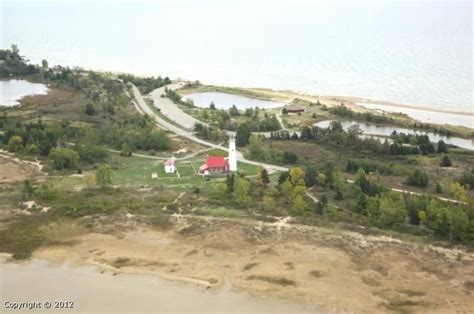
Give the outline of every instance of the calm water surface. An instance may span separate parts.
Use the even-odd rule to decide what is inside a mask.
[[[202,93],[195,93],[187,95],[182,98],[185,100],[192,100],[194,105],[198,107],[205,108],[209,108],[212,101],[217,109],[224,109],[226,110],[230,108],[234,105],[241,110],[258,107],[262,109],[268,109],[281,107],[285,105],[285,103],[272,101],[263,100],[241,96],[224,93],[216,92],[206,92]]]
[[[156,276],[132,275],[120,274],[114,277],[109,271],[101,275],[94,267],[76,267],[66,264],[59,267],[50,266],[46,261],[36,260],[28,264],[22,265],[0,262],[0,289],[2,302],[1,306],[3,310],[3,301],[50,301],[57,300],[74,302],[74,309],[63,310],[62,313],[204,313],[314,313],[313,309],[309,310],[297,305],[278,300],[260,300],[244,294],[239,294],[229,291],[229,287],[219,292],[210,292],[196,286],[163,280]],[[59,309],[50,312],[61,312]],[[37,311],[23,311],[28,313]],[[10,311],[14,313],[19,311]]]
[[[448,137],[429,132],[425,132],[398,127],[386,126],[380,126],[373,124],[364,123],[353,121],[342,121],[341,124],[345,130],[349,129],[352,125],[358,125],[360,129],[365,135],[382,136],[390,136],[394,130],[398,132],[398,133],[428,135],[430,141],[435,142],[442,140],[446,143],[454,145],[465,149],[474,150],[474,140],[460,138],[458,137]],[[330,124],[332,120],[327,120],[316,123],[315,126],[323,128],[327,128]]]
[[[472,0],[355,0],[335,1],[277,0],[273,1],[257,0],[159,0],[155,1],[135,0],[106,1],[78,0],[63,1],[45,0],[2,0],[0,10],[1,36],[0,47],[8,47],[13,43],[19,44],[20,51],[34,62],[40,62],[44,58],[51,63],[105,70],[116,70],[140,74],[159,75],[201,80],[205,83],[235,86],[289,89],[319,94],[359,96],[372,99],[461,111],[471,111],[473,103],[473,49]]]
[[[45,84],[32,83],[25,80],[0,80],[0,106],[14,106],[19,104],[18,100],[26,96],[31,95],[46,94],[48,90]]]

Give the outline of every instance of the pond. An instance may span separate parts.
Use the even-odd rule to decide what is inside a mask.
[[[33,95],[46,94],[48,90],[45,84],[32,83],[25,80],[18,80],[15,79],[11,80],[0,80],[0,106],[5,106],[7,107],[19,105],[19,100],[24,97],[29,95]]]
[[[407,133],[424,135],[428,135],[430,141],[435,142],[442,140],[446,143],[470,150],[474,150],[474,140],[460,138],[458,137],[449,137],[429,132],[418,131],[400,127],[386,126],[381,126],[373,124],[366,123],[353,121],[342,121],[341,123],[344,129],[346,130],[355,125],[358,125],[360,130],[362,131],[364,135],[381,136],[390,136],[395,129],[399,133]],[[323,128],[327,128],[330,124],[332,120],[324,120],[313,125]]]
[[[205,108],[209,108],[211,102],[214,102],[216,109],[224,109],[226,110],[230,108],[234,105],[240,110],[244,110],[248,108],[253,108],[258,107],[262,109],[270,109],[275,108],[282,107],[286,105],[286,103],[266,100],[262,100],[248,97],[224,93],[216,92],[206,92],[202,93],[195,93],[184,96],[183,99],[184,101],[188,100],[192,100],[192,101],[196,107]]]

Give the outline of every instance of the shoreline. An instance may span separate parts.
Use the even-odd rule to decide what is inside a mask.
[[[361,103],[365,102],[371,104],[377,104],[396,107],[414,109],[425,111],[455,114],[459,115],[474,116],[474,111],[470,112],[461,110],[446,110],[440,109],[435,106],[410,104],[408,103],[396,102],[388,100],[378,100],[373,98],[353,95],[345,95],[323,94],[311,93],[295,89],[275,89],[271,87],[258,87],[252,86],[248,87],[219,84],[209,84],[198,80],[202,85],[233,88],[247,90],[266,90],[279,93],[291,93],[309,97],[319,97],[327,99],[333,98],[339,100],[346,100],[354,103],[361,102]],[[114,70],[113,71],[103,70],[83,69],[87,71],[95,71],[100,73],[116,75],[123,74],[129,74],[143,78],[149,77],[152,75],[137,74],[130,72],[126,72]],[[197,81],[179,77],[172,80],[178,82],[192,82]],[[368,107],[363,109],[369,109]]]
[[[281,98],[276,98],[268,97],[267,99],[249,95],[241,95],[229,92],[231,94],[262,100],[278,100],[287,103],[291,101],[290,97],[285,97],[288,99],[283,99],[284,94],[325,100],[330,102],[330,106],[336,106],[338,102],[343,103],[350,108],[356,111],[361,111],[380,112],[380,110],[363,105],[375,105],[414,110],[435,113],[455,115],[462,117],[472,117],[474,122],[474,111],[470,112],[458,110],[445,110],[433,107],[410,104],[399,103],[385,100],[379,100],[357,96],[351,96],[315,94],[294,90],[279,90],[270,88],[258,87],[243,87],[220,85],[208,85],[201,82],[202,86],[214,86],[218,88],[226,88],[245,91],[275,94],[281,94]],[[46,84],[46,93],[34,94],[25,94],[15,100],[18,103],[14,105],[4,105],[0,104],[0,108],[17,108],[22,106],[25,98],[38,96],[47,95],[51,89]],[[424,122],[409,114],[400,112],[407,115],[410,119],[424,123],[428,123],[441,126],[445,124],[454,127],[464,127],[470,129],[474,129],[461,123],[460,124],[433,122]],[[150,77],[143,75],[137,75],[132,73],[120,71],[115,71],[97,70],[80,68],[85,71],[93,71],[109,75],[130,74],[139,77]],[[18,78],[0,79],[1,81],[12,80],[25,80],[36,85],[36,82],[30,82],[26,76]],[[194,82],[181,78],[176,78],[172,82]],[[397,114],[397,112],[388,110],[384,111],[390,114]]]
[[[24,262],[10,262],[5,254],[0,254],[0,269],[5,269],[4,287],[14,288],[4,291],[2,297],[4,301],[17,302],[26,296],[33,301],[49,301],[58,300],[69,302],[74,306],[67,311],[83,313],[92,311],[96,313],[115,312],[143,313],[153,311],[179,312],[188,313],[232,312],[239,313],[241,308],[250,312],[299,313],[314,313],[314,308],[308,308],[290,301],[272,298],[256,297],[245,292],[233,291],[231,286],[227,281],[217,289],[209,291],[208,288],[192,282],[181,282],[175,279],[149,272],[123,271],[91,263],[71,260],[57,261],[45,258],[34,258]],[[27,289],[27,281],[35,280],[41,282],[54,275],[55,281],[46,289],[37,289],[33,286]],[[61,286],[64,281],[70,284],[66,287]],[[96,298],[97,294],[101,294],[101,298]],[[120,298],[125,293],[127,298]],[[22,290],[14,289],[21,286]]]
[[[452,303],[465,310],[472,301],[465,293],[462,284],[446,293],[444,288],[448,281],[465,276],[470,270],[465,263],[474,260],[474,255],[462,247],[443,248],[428,243],[424,245],[388,236],[363,235],[350,231],[320,227],[285,224],[281,226],[244,220],[210,219],[202,217],[176,219],[173,229],[162,230],[148,227],[129,219],[121,219],[108,226],[121,232],[102,233],[98,230],[76,236],[63,243],[38,248],[29,260],[0,262],[0,267],[17,269],[29,280],[45,272],[37,268],[39,261],[46,261],[45,270],[59,278],[51,291],[57,291],[64,276],[72,276],[69,281],[76,291],[68,297],[81,295],[80,305],[91,299],[92,306],[100,308],[106,301],[92,297],[90,292],[81,288],[85,279],[73,276],[82,273],[81,277],[93,277],[93,286],[110,285],[111,280],[115,281],[111,299],[126,289],[131,296],[128,302],[140,304],[134,296],[141,293],[148,297],[161,295],[170,289],[174,304],[159,304],[176,312],[177,301],[204,306],[204,312],[219,311],[230,306],[229,312],[236,307],[272,311],[278,313],[289,312],[296,313],[356,312],[373,313],[386,312],[391,308],[408,309],[401,303],[410,302],[409,309],[449,309]],[[8,279],[9,292],[39,298],[33,289],[15,290],[15,284],[26,286]],[[449,274],[444,271],[448,264],[453,266]],[[421,260],[428,264],[422,269],[418,264]],[[154,283],[155,287],[143,284],[143,280]],[[0,259],[8,258],[9,254],[0,254]],[[60,295],[42,297],[46,300]],[[142,278],[138,285],[134,278]],[[437,301],[443,295],[443,302]],[[463,261],[457,260],[460,254]],[[408,277],[407,268],[411,273]]]

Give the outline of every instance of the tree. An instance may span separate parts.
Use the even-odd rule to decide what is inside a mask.
[[[98,145],[90,144],[86,144],[76,148],[79,154],[81,161],[85,162],[86,163],[91,164],[104,161],[108,156],[108,151],[105,147]]]
[[[293,186],[305,186],[305,174],[303,170],[299,167],[294,167],[290,169],[290,180]]]
[[[228,193],[232,194],[234,191],[234,186],[235,176],[232,172],[232,174],[227,174],[226,177],[226,189]]]
[[[423,187],[427,187],[429,182],[429,179],[427,174],[425,171],[418,169],[416,170],[415,170],[413,174],[408,177],[407,182],[408,185]]]
[[[264,159],[265,155],[265,150],[264,152],[262,141],[260,136],[255,134],[251,134],[249,140],[249,150],[248,150],[250,158],[253,159],[260,160]]]
[[[298,159],[297,155],[291,152],[285,151],[284,150],[283,157],[283,162],[286,164],[296,164]]]
[[[444,155],[441,160],[440,165],[442,167],[451,167],[452,165],[452,163],[448,155]]]
[[[19,135],[15,135],[11,137],[8,143],[8,150],[11,152],[16,152],[22,149],[23,147],[23,141],[22,137],[18,136]]]
[[[292,206],[292,209],[295,214],[302,214],[303,210],[304,211],[306,204],[302,196],[300,195],[299,195],[294,198]]]
[[[95,115],[96,113],[96,111],[93,104],[91,103],[87,103],[85,109],[85,113],[90,116]]]
[[[43,59],[42,62],[42,68],[44,69],[48,69],[49,65],[47,60],[45,59]]]
[[[324,167],[323,172],[326,178],[324,183],[330,186],[334,183],[334,166],[332,162],[329,162],[324,165]]]
[[[365,210],[367,206],[368,198],[366,194],[364,193],[359,193],[359,194],[356,201],[355,211],[359,213],[363,213]]]
[[[430,229],[434,231],[436,235],[441,236],[446,236],[449,234],[450,224],[449,217],[449,213],[447,208],[443,206],[443,204],[433,198],[427,206],[427,212],[426,216],[425,225]]]
[[[251,132],[247,124],[244,123],[238,126],[236,133],[236,144],[239,146],[244,146],[248,144],[249,143],[249,139],[251,135]]]
[[[441,185],[438,181],[435,186],[435,193],[440,194],[444,191],[443,190]]]
[[[316,183],[317,171],[315,167],[313,166],[307,166],[305,169],[305,177],[304,179],[306,187],[313,187]]]
[[[234,116],[239,116],[240,114],[236,106],[235,107],[235,103],[230,109],[229,107],[228,113],[229,111],[229,115]]]
[[[403,223],[405,219],[407,212],[402,200],[398,197],[393,198],[388,196],[389,197],[385,196],[381,198],[379,209],[379,215],[377,221],[378,224],[384,227],[388,227],[393,225],[397,223]]]
[[[438,153],[443,153],[447,154],[448,153],[448,149],[446,144],[443,140],[439,140],[438,142],[437,149]]]
[[[247,207],[252,203],[252,199],[250,195],[250,191],[251,185],[249,181],[247,179],[239,177],[236,177],[234,181],[234,190],[233,194],[235,200],[240,206]]]
[[[96,184],[102,188],[103,189],[105,189],[109,187],[112,183],[112,168],[107,164],[101,164],[95,174]]]
[[[25,200],[30,198],[33,196],[35,189],[32,181],[27,179],[23,181],[22,196],[24,201]]]
[[[463,240],[470,237],[467,233],[470,224],[469,219],[467,215],[461,207],[457,206],[452,206],[450,212],[450,238],[452,239]]]
[[[266,188],[270,182],[270,180],[268,172],[264,167],[262,167],[259,173],[260,177],[264,187]]]
[[[467,197],[466,192],[462,185],[458,182],[452,182],[449,188],[449,192],[456,200],[463,201],[463,202],[467,201]]]
[[[210,109],[212,110],[216,110],[216,107],[214,102],[212,100],[209,106]]]
[[[316,180],[318,184],[319,185],[324,187],[326,184],[326,175],[323,173],[318,173],[317,178],[317,180]]]
[[[119,155],[128,157],[132,155],[132,150],[129,144],[128,143],[124,142],[121,147],[121,151]]]
[[[289,173],[290,172],[285,171],[287,172],[281,172],[278,179],[278,185],[280,185],[288,180],[290,176]]]
[[[327,206],[328,201],[326,196],[327,195],[323,194],[320,199],[316,204],[315,210],[317,214],[323,215]]]
[[[64,148],[52,148],[49,154],[49,157],[52,163],[54,168],[58,170],[69,169],[75,168],[78,163],[80,158],[78,153],[72,149]]]
[[[293,187],[289,180],[284,181],[279,187],[280,191],[280,193],[285,199],[289,199],[290,198],[293,191]]]
[[[362,191],[363,192],[367,194],[369,194],[370,188],[370,181],[369,181],[363,168],[359,168],[357,171],[355,179],[354,184],[358,185]]]
[[[263,209],[267,211],[273,211],[273,212],[277,209],[277,205],[274,198],[270,195],[265,195],[263,198],[262,203]]]

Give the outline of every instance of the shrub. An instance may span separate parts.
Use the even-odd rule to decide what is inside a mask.
[[[441,160],[440,165],[442,167],[451,167],[452,165],[452,163],[448,155],[444,155]]]
[[[75,168],[79,161],[79,154],[75,151],[71,149],[63,148],[53,148],[50,152],[49,157],[52,163],[54,168],[58,170],[69,169]]]
[[[414,171],[414,173],[410,175],[407,179],[406,183],[409,185],[421,187],[427,187],[429,183],[429,179],[427,173],[422,170],[418,169]]]

